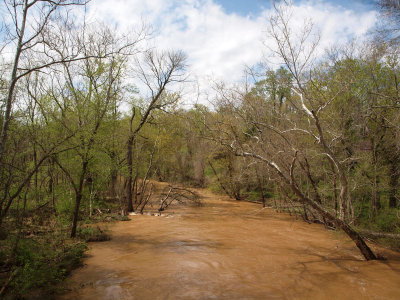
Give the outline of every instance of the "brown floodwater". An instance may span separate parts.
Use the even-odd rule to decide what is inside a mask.
[[[243,202],[232,201],[201,190],[204,203],[203,207],[173,207],[165,212],[164,216],[139,215],[130,217],[131,221],[111,224],[112,240],[99,243],[92,243],[83,267],[74,271],[69,281],[72,290],[59,299],[286,299],[400,299],[400,254],[384,249],[373,248],[388,258],[384,261],[364,261],[353,242],[340,233],[328,230],[317,224],[308,224],[282,213],[277,213],[272,209],[260,209],[260,205]]]

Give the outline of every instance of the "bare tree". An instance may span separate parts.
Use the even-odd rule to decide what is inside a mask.
[[[283,104],[280,112],[270,108],[275,105],[256,95],[248,94],[246,90],[219,88],[219,98],[224,116],[216,116],[209,126],[210,137],[222,144],[236,155],[262,162],[269,169],[270,173],[275,173],[279,182],[290,189],[290,194],[286,192],[286,198],[299,201],[309,207],[317,213],[326,221],[343,230],[355,243],[367,260],[376,259],[375,255],[357,232],[348,224],[347,220],[352,220],[351,208],[352,208],[349,190],[347,167],[348,159],[340,159],[343,155],[334,148],[341,136],[335,133],[335,129],[326,122],[328,109],[340,91],[332,93],[316,83],[313,79],[312,64],[319,37],[313,33],[312,24],[308,21],[297,35],[290,23],[291,7],[284,5],[275,5],[276,13],[271,19],[270,34],[274,41],[276,47],[272,48],[294,78],[291,84],[292,93]],[[331,205],[322,197],[321,192],[315,182],[315,169],[325,164],[332,164],[339,180],[340,185],[339,206],[339,217],[330,209]],[[312,192],[308,192],[305,188],[305,181],[312,187]],[[334,185],[332,181],[328,184]]]
[[[346,205],[350,209],[350,197],[346,169],[343,162],[341,162],[331,147],[332,143],[327,140],[327,133],[322,124],[320,117],[331,103],[333,102],[339,93],[332,95],[325,93],[320,89],[316,96],[309,94],[306,88],[307,85],[315,85],[311,77],[306,77],[310,70],[315,50],[318,44],[319,37],[314,35],[314,39],[310,40],[313,36],[313,29],[311,21],[307,21],[303,29],[300,33],[298,37],[292,37],[290,25],[290,20],[291,6],[276,6],[276,15],[271,18],[270,34],[275,41],[277,48],[276,52],[283,60],[286,66],[293,76],[295,84],[292,89],[298,96],[300,101],[293,104],[298,110],[304,114],[310,124],[314,125],[307,128],[303,128],[296,126],[290,130],[307,134],[319,144],[323,153],[331,162],[335,167],[341,185],[339,199],[339,217],[344,221],[346,210]]]
[[[126,180],[126,199],[128,212],[134,210],[132,202],[133,184],[133,158],[132,153],[134,140],[136,136],[147,122],[153,111],[158,110],[162,110],[174,103],[179,99],[179,94],[168,94],[167,87],[173,84],[184,82],[186,78],[184,74],[186,57],[184,53],[180,51],[169,51],[159,52],[150,50],[144,53],[143,61],[137,60],[135,73],[145,86],[149,92],[149,97],[146,99],[144,107],[138,111],[138,108],[132,107],[132,114],[130,120],[130,129],[127,144],[126,160],[128,168],[128,172]],[[133,121],[137,113],[140,117],[138,125],[134,128]]]
[[[194,205],[201,206],[201,202],[199,201],[199,197],[197,193],[186,188],[178,187],[170,185],[163,189],[163,192],[161,193],[160,206],[158,209],[159,212],[166,210],[173,202],[177,202],[183,204],[193,203]]]
[[[377,4],[380,9],[380,12],[383,18],[380,19],[381,24],[378,27],[376,38],[380,41],[384,41],[394,45],[394,46],[398,45],[400,37],[399,32],[400,34],[400,28],[399,24],[400,18],[400,2],[397,0],[377,0]]]
[[[394,20],[399,20],[400,16],[400,1],[398,0],[379,0],[378,4],[385,14],[387,15]]]

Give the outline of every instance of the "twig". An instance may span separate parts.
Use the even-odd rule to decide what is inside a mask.
[[[12,281],[19,271],[18,267],[17,269],[14,270],[10,275],[7,281],[5,282],[0,291],[0,298],[8,286]]]

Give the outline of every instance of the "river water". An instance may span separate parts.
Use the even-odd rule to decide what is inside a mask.
[[[112,240],[99,243],[92,243],[83,267],[74,271],[69,281],[72,290],[59,299],[270,299],[400,299],[400,254],[382,249],[373,248],[388,258],[384,261],[364,261],[354,243],[342,234],[324,229],[321,225],[307,223],[271,209],[260,209],[260,205],[243,202],[232,201],[205,191],[200,191],[203,197],[204,207],[171,207],[164,216],[153,216],[143,215],[131,216],[131,221],[111,224]]]

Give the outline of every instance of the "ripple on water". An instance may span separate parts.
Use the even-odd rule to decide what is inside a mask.
[[[132,216],[132,222],[120,222],[112,226],[113,240],[101,243],[93,243],[84,267],[75,271],[70,279],[76,283],[71,293],[64,295],[59,299],[400,299],[400,255],[386,250],[390,260],[369,262],[362,261],[359,253],[354,244],[341,234],[326,230],[317,224],[308,224],[284,214],[279,214],[270,209],[260,210],[259,205],[218,199],[207,193],[205,205],[199,208],[183,207],[173,207],[169,215],[174,217]]]

